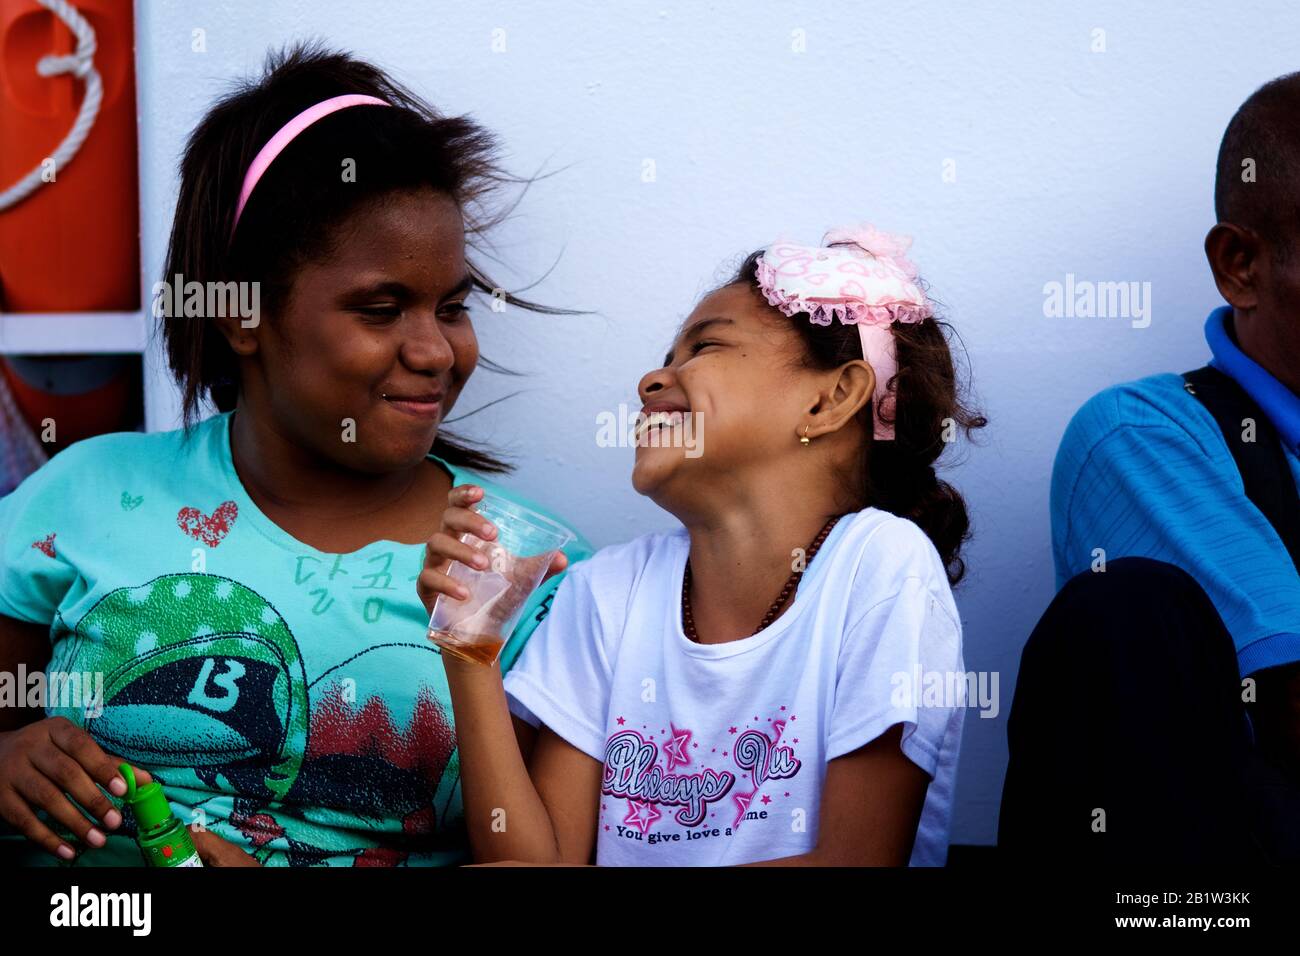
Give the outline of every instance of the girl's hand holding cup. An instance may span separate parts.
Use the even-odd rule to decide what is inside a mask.
[[[566,569],[568,561],[561,548],[574,537],[572,531],[513,501],[487,493],[480,486],[469,484],[452,488],[440,530],[426,544],[425,564],[417,582],[417,591],[431,616],[429,638],[448,655],[482,664],[495,663],[530,594],[547,578]]]

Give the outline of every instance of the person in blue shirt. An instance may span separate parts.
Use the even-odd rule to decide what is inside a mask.
[[[1058,592],[1024,649],[1008,730],[1010,758],[1001,811],[999,844],[1020,858],[1137,862],[1300,862],[1300,581],[1295,530],[1300,517],[1300,157],[1300,72],[1266,83],[1239,108],[1223,136],[1217,164],[1214,224],[1204,243],[1209,265],[1227,306],[1213,310],[1204,325],[1210,368],[1186,375],[1161,374],[1106,389],[1087,402],[1070,422],[1055,460],[1051,487],[1051,523]],[[1217,415],[1211,393],[1239,411]]]

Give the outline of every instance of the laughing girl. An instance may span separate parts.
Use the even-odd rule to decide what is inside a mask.
[[[905,253],[911,241],[858,227],[830,231],[821,247],[780,242],[748,257],[733,280],[706,296],[689,316],[660,367],[644,376],[633,487],[680,520],[682,527],[606,548],[568,572],[536,634],[504,681],[498,669],[443,658],[459,731],[466,821],[477,860],[616,865],[943,865],[963,718],[961,626],[950,590],[965,571],[958,552],[969,529],[964,501],[933,469],[954,434],[985,423],[963,404],[947,339]],[[418,585],[428,607],[437,593],[462,594],[444,573],[451,560],[473,560],[459,534],[491,535],[491,527],[471,509],[482,493],[473,485],[455,488]],[[693,452],[681,440],[693,424]]]

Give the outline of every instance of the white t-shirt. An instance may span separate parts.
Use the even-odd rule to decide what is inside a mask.
[[[719,644],[696,644],[682,632],[680,593],[690,539],[685,529],[644,535],[573,565],[555,592],[551,609],[504,680],[511,711],[536,726],[539,722],[604,766],[595,860],[601,865],[730,865],[802,854],[816,848],[819,804],[828,761],[864,746],[895,724],[904,724],[901,751],[931,776],[910,865],[944,865],[964,710],[959,695],[937,692],[929,675],[940,674],[943,688],[964,688],[960,624],[939,555],[916,524],[872,507],[840,519],[802,575],[793,603],[769,627],[750,637]]]

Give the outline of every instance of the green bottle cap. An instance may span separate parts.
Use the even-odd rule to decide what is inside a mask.
[[[131,807],[136,818],[139,828],[145,830],[151,829],[172,819],[173,814],[162,787],[156,781],[137,788],[134,769],[127,762],[119,765],[128,789],[124,799]]]

